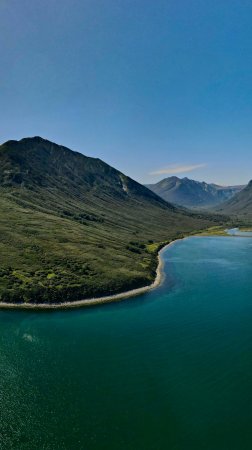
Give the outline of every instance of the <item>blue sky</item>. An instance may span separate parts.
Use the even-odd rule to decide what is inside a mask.
[[[1,141],[39,135],[105,161],[141,182],[155,182],[171,174],[224,184],[247,183],[252,177],[252,26],[252,0],[133,0],[0,0],[0,24],[1,32],[0,107]]]

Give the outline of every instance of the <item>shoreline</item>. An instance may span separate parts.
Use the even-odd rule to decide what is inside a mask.
[[[164,262],[161,255],[164,250],[178,242],[186,238],[187,237],[173,240],[168,244],[166,244],[158,251],[157,256],[158,262],[155,279],[150,285],[145,286],[120,293],[107,296],[87,299],[79,300],[71,302],[46,304],[42,303],[38,304],[30,303],[10,303],[0,302],[0,310],[7,309],[16,309],[29,310],[50,310],[71,309],[84,307],[93,306],[106,303],[110,303],[118,301],[136,296],[139,296],[152,290],[161,285],[165,277],[163,272]]]
[[[155,280],[149,285],[116,294],[112,294],[107,296],[78,300],[70,302],[45,304],[46,303],[12,303],[0,302],[0,310],[19,310],[17,309],[26,310],[37,311],[73,309],[86,307],[121,301],[128,298],[142,295],[160,286],[164,280],[165,276],[163,271],[164,263],[162,259],[162,252],[171,246],[182,240],[194,237],[210,237],[214,236],[219,237],[245,237],[243,236],[232,236],[225,233],[220,235],[216,234],[216,235],[206,232],[205,234],[197,234],[185,236],[185,237],[176,239],[167,244],[164,244],[157,253],[158,264],[157,264]]]

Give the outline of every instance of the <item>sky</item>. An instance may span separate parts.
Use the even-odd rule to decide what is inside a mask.
[[[174,175],[227,185],[247,183],[252,177],[252,0],[37,0],[0,0],[0,105],[0,142],[31,136],[41,136],[90,156],[98,157],[142,183],[154,183],[168,176]]]

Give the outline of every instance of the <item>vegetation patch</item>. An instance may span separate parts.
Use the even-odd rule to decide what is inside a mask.
[[[178,209],[168,204],[149,190],[124,175],[122,185],[122,174],[100,160],[89,158],[39,138],[8,142],[0,147],[0,300],[7,302],[58,303],[113,294],[144,286],[151,283],[155,277],[157,262],[156,254],[164,243],[224,222],[222,217],[205,214],[196,214]]]

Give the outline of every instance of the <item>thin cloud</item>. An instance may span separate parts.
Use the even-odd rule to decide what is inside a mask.
[[[171,165],[161,169],[151,172],[150,175],[161,175],[168,174],[172,175],[177,174],[190,172],[198,169],[206,167],[206,164],[196,164],[194,165]]]

